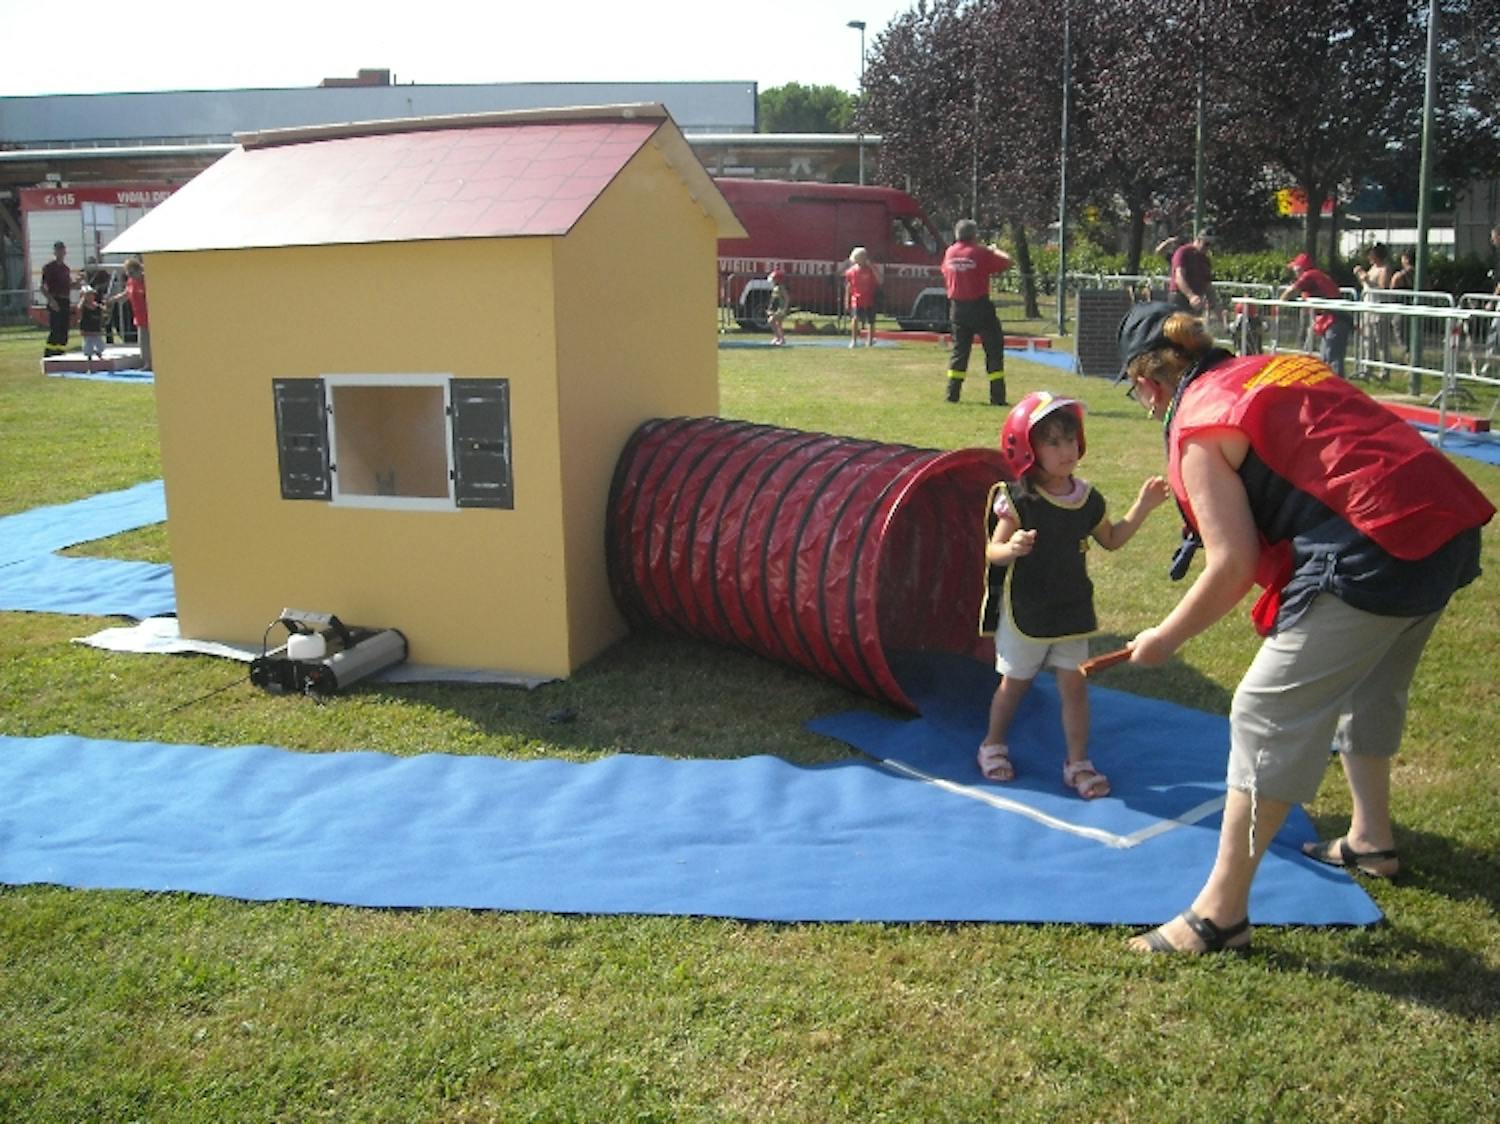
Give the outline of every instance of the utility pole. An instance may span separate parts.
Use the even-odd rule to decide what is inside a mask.
[[[1061,134],[1060,151],[1059,245],[1057,325],[1058,336],[1067,335],[1067,201],[1067,171],[1068,165],[1071,68],[1070,4],[1065,0],[1064,15]]]
[[[1425,274],[1428,251],[1428,230],[1430,222],[1430,208],[1433,118],[1436,89],[1439,5],[1437,0],[1430,0],[1419,176],[1418,224],[1418,238],[1413,286],[1416,291],[1424,291],[1426,286]],[[1412,368],[1409,389],[1412,395],[1421,394],[1421,374],[1415,369],[1420,362],[1421,340],[1418,319],[1412,318],[1409,334],[1409,351]]]
[[[1195,239],[1204,228],[1205,168],[1206,98],[1206,45],[1204,23],[1204,0],[1198,0],[1197,71],[1197,93],[1196,116],[1194,206],[1193,230]]]
[[[857,120],[858,136],[858,184],[865,185],[865,152],[863,128],[863,101],[865,74],[865,40],[866,22],[862,20],[851,20],[846,24],[849,28],[858,30],[860,35],[859,76]]]

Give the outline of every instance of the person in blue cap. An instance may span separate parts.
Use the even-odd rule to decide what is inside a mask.
[[[1129,641],[1132,664],[1160,667],[1193,638],[1234,609],[1254,584],[1264,591],[1250,614],[1264,641],[1233,697],[1226,801],[1215,864],[1191,905],[1176,918],[1130,941],[1136,950],[1167,953],[1242,952],[1250,946],[1249,896],[1258,864],[1292,806],[1315,797],[1332,748],[1339,753],[1352,799],[1352,822],[1343,837],[1305,846],[1309,859],[1388,879],[1401,869],[1390,813],[1391,761],[1401,742],[1408,690],[1425,646],[1452,594],[1479,576],[1480,529],[1496,510],[1473,483],[1415,430],[1314,357],[1294,354],[1234,356],[1216,347],[1200,319],[1159,302],[1132,305],[1118,328],[1123,379],[1130,379],[1132,396],[1165,425],[1169,484],[1207,560],[1199,576],[1163,620]]]

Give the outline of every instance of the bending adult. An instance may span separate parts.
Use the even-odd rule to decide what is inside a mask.
[[[1321,341],[1320,352],[1322,360],[1342,378],[1345,374],[1345,357],[1350,336],[1353,330],[1353,319],[1346,311],[1321,308],[1315,311],[1312,328]],[[1279,293],[1279,300],[1291,300],[1303,295],[1328,300],[1340,300],[1343,295],[1338,283],[1316,267],[1308,253],[1302,252],[1287,262],[1287,268],[1294,273],[1294,280]]]
[[[1178,309],[1206,317],[1213,306],[1213,270],[1208,248],[1214,238],[1211,231],[1204,229],[1198,232],[1192,241],[1177,246],[1171,257],[1168,302]]]
[[[990,405],[1007,406],[1004,376],[1004,337],[994,303],[990,296],[990,278],[1010,268],[1012,260],[1004,253],[979,244],[978,226],[972,219],[962,219],[955,226],[955,242],[946,250],[942,266],[946,291],[949,298],[952,344],[947,374],[946,400],[951,403],[959,402],[975,335],[979,336],[984,350]]]
[[[1118,330],[1123,367],[1138,401],[1165,425],[1170,486],[1208,558],[1200,577],[1161,622],[1130,641],[1132,663],[1155,667],[1235,607],[1254,583],[1265,589],[1250,614],[1265,640],[1233,696],[1226,801],[1215,862],[1205,884],[1183,914],[1130,942],[1137,950],[1196,953],[1248,948],[1250,887],[1266,848],[1292,807],[1315,797],[1332,746],[1340,755],[1354,808],[1347,834],[1303,849],[1316,860],[1377,877],[1392,877],[1400,869],[1389,806],[1391,760],[1400,743],[1408,690],[1421,653],[1451,595],[1479,575],[1480,531],[1496,509],[1474,485],[1412,428],[1311,356],[1236,356],[1216,348],[1200,320],[1159,303],[1133,305]]]

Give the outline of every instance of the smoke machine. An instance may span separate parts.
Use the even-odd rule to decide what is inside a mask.
[[[286,608],[264,631],[262,653],[249,664],[250,683],[272,693],[298,693],[323,697],[332,695],[407,659],[407,641],[402,633],[394,629],[376,629],[346,626],[334,615]],[[266,649],[267,638],[278,624],[288,632],[286,644],[271,650]]]

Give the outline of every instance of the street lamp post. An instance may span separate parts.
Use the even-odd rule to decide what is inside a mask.
[[[860,36],[859,99],[862,103],[865,71],[865,38],[866,22],[861,20],[852,20],[847,23],[848,28],[859,30]],[[865,183],[865,171],[862,111],[862,104],[857,111],[858,133],[858,158],[859,164],[858,181],[861,186]]]
[[[1068,243],[1067,205],[1068,201],[1067,186],[1071,92],[1071,45],[1070,4],[1065,0],[1063,7],[1063,50],[1059,198],[1059,254],[1057,288],[1058,297],[1057,316],[1057,328],[1059,337],[1067,335],[1067,263]]]

